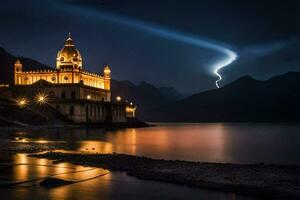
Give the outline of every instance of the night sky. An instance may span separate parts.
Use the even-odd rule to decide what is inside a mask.
[[[220,83],[221,86],[243,75],[250,75],[258,79],[266,79],[272,76],[289,71],[300,71],[300,13],[297,1],[270,1],[194,0],[44,0],[1,0],[0,9],[0,46],[14,54],[29,57],[54,67],[57,51],[61,49],[70,31],[76,46],[80,51],[83,57],[83,66],[86,70],[101,73],[103,65],[107,63],[111,66],[113,79],[128,80],[137,83],[144,81],[160,86],[173,86],[183,92],[188,93],[216,88],[215,83],[217,78],[214,72],[214,66],[228,57],[222,50],[227,49],[237,54],[237,60],[220,70],[223,79]]]

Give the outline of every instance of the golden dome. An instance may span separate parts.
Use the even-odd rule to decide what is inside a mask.
[[[69,36],[66,41],[65,46],[58,52],[57,57],[57,67],[58,69],[65,68],[80,69],[82,69],[82,58],[80,53],[75,47],[72,39],[70,33]]]
[[[109,65],[105,65],[104,68],[104,73],[111,73],[111,71],[109,67]]]

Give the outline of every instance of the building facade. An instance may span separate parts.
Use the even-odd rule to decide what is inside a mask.
[[[115,101],[114,103],[111,98],[111,88],[110,90],[111,72],[109,65],[104,66],[102,75],[85,71],[83,68],[83,60],[79,51],[76,49],[70,34],[69,35],[64,46],[57,54],[56,65],[56,69],[46,70],[39,70],[35,71],[23,69],[22,63],[18,59],[14,65],[14,86],[10,88],[15,96],[27,98],[34,100],[34,98],[40,96],[45,101],[57,109],[62,114],[75,123],[90,123],[119,122],[126,122],[128,118],[135,118],[135,105]]]

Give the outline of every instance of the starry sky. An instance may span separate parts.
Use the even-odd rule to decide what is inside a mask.
[[[290,71],[300,71],[300,15],[298,1],[287,0],[283,1],[225,0],[93,0],[1,0],[0,9],[0,46],[4,48],[13,54],[32,58],[55,68],[55,60],[57,51],[61,49],[70,31],[76,46],[83,56],[83,66],[85,70],[101,73],[104,63],[111,66],[113,78],[120,80],[129,80],[135,83],[146,81],[158,86],[172,86],[185,93],[192,93],[216,88],[215,82],[217,78],[213,71],[217,63],[222,63],[228,56],[224,49],[236,53],[237,59],[219,71],[223,78],[220,87],[244,75],[249,75],[262,80]]]

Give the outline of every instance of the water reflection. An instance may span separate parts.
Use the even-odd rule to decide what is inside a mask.
[[[76,129],[60,130],[62,129],[40,131],[0,133],[1,137],[21,137],[25,139],[21,143],[34,142],[42,145],[59,144],[65,145],[57,148],[68,150],[89,152],[110,153],[115,152],[147,156],[155,158],[174,159],[199,161],[220,162],[249,163],[256,163],[261,162],[270,163],[293,164],[300,164],[299,155],[300,157],[300,134],[300,125],[268,124],[227,124],[218,123],[214,124],[161,124],[157,127],[133,129],[126,129],[114,131],[107,131],[103,129]]]
[[[15,170],[13,174],[15,180],[24,181],[28,179],[28,171],[29,169],[27,165],[25,165],[26,164],[28,163],[28,157],[24,154],[16,154],[18,155],[14,156],[14,163],[18,164],[25,164],[23,165],[20,165],[13,168]]]
[[[143,199],[147,200],[154,199],[203,199],[226,200],[255,200],[254,198],[239,196],[233,194],[209,191],[156,182],[139,180],[132,177],[127,176],[123,173],[109,173],[107,175],[87,181],[61,187],[47,189],[43,188],[38,185],[39,181],[34,181],[19,185],[17,185],[12,188],[0,188],[0,193],[1,199],[16,200],[26,200],[30,199],[41,200],[93,200],[100,199],[107,200],[112,199],[116,200],[133,199]],[[7,160],[12,160],[14,164],[28,164],[26,165],[11,165],[5,167],[13,169],[12,173],[6,173],[5,177],[9,178],[10,182],[17,182],[27,180],[32,180],[43,177],[61,173],[66,173],[54,176],[67,180],[77,181],[94,177],[107,172],[107,170],[80,166],[67,163],[62,163],[54,164],[50,161],[43,159],[37,159],[28,157],[24,154],[17,155],[5,155]],[[4,163],[0,161],[1,172],[5,170]],[[3,182],[2,176],[0,176],[0,182]],[[76,173],[69,173],[67,172],[75,172]]]
[[[300,125],[268,124],[161,124],[157,127],[134,129],[128,129],[113,131],[107,131],[103,129],[93,129],[43,130],[24,132],[0,132],[0,145],[5,146],[6,140],[13,141],[13,143],[30,146],[34,144],[49,146],[56,144],[64,144],[59,149],[88,152],[110,153],[114,152],[148,156],[155,158],[221,162],[248,163],[258,162],[292,164],[300,164],[300,134]],[[1,199],[25,200],[34,198],[38,200],[67,199],[73,200],[120,199],[203,199],[226,200],[254,200],[254,198],[246,197],[233,194],[209,191],[162,183],[139,180],[122,173],[114,172],[99,178],[62,187],[49,189],[39,187],[39,181],[28,182],[8,189],[0,188]],[[7,155],[2,154],[0,158],[0,183],[10,183],[31,180],[53,175],[58,178],[76,181],[94,177],[107,171],[103,169],[97,169],[64,163],[55,164],[45,159],[28,158],[25,154]]]

